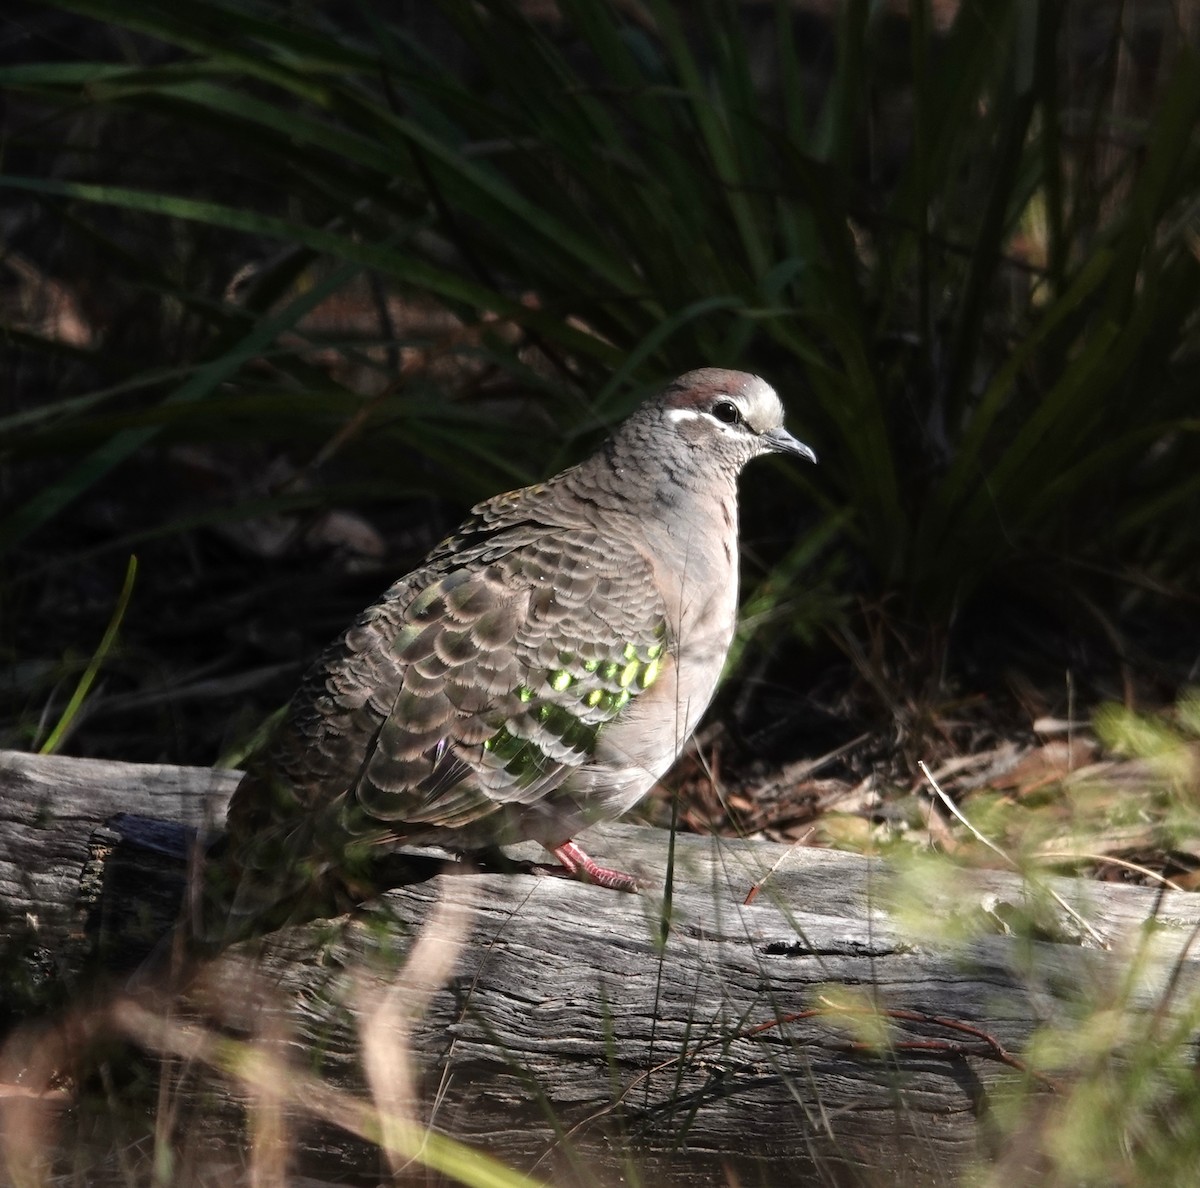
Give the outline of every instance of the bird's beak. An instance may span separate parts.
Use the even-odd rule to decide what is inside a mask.
[[[810,447],[796,439],[781,426],[764,432],[760,434],[760,439],[773,451],[788,453],[804,457],[816,464],[817,456]]]

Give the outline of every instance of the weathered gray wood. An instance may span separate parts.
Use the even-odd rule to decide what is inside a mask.
[[[207,1008],[247,1035],[263,1033],[263,1003],[273,1004],[270,1033],[300,1069],[318,1067],[324,1081],[363,1092],[360,1026],[382,1002],[404,1012],[421,1003],[409,1037],[418,1079],[419,1117],[555,1184],[614,1182],[630,1149],[646,1182],[726,1183],[726,1168],[742,1182],[956,1183],[965,1165],[989,1149],[989,1097],[1016,1072],[1001,1059],[1085,990],[1115,982],[1144,921],[1156,917],[1155,954],[1139,992],[1148,1006],[1181,953],[1188,983],[1200,970],[1185,948],[1200,917],[1200,897],[1073,880],[1050,880],[1114,951],[1105,952],[1041,892],[1012,875],[974,871],[906,890],[898,908],[896,875],[881,863],[844,853],[682,835],[677,840],[669,935],[663,944],[663,892],[631,896],[530,874],[445,873],[385,895],[349,919],[287,929],[221,959]],[[237,774],[0,754],[0,945],[49,979],[69,977],[87,958],[85,919],[134,920],[130,905],[104,904],[105,895],[138,895],[137,885],[114,874],[121,836],[140,829],[110,822],[114,812],[132,813],[193,827],[218,818]],[[669,839],[657,830],[618,825],[588,833],[594,853],[663,885]],[[378,1166],[366,1146],[320,1125],[294,1136],[295,1164],[343,1180],[351,1167],[370,1180]],[[885,1012],[890,1041],[880,1051],[854,1046],[859,1015],[812,1014],[847,989]],[[170,866],[178,889],[188,835],[168,828],[123,863]],[[1052,939],[1031,941],[1005,935],[999,921],[1034,904]],[[207,1114],[216,1133],[230,1124],[199,1078],[178,1088],[180,1102]],[[450,973],[438,976],[424,947],[412,963],[406,955],[431,930],[451,947]],[[752,904],[743,899],[783,859]],[[955,1030],[938,1019],[968,1024],[979,1034]]]

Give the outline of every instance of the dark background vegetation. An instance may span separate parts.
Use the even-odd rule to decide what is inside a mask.
[[[786,399],[790,427],[822,455],[819,468],[760,462],[744,478],[744,632],[707,741],[726,775],[761,772],[856,741],[829,771],[910,781],[913,760],[1030,736],[1037,719],[1081,715],[1108,698],[1146,709],[1170,704],[1200,662],[1197,294],[1200,289],[1200,65],[1194,4],[970,0],[960,3],[481,3],[10,0],[0,20],[0,227],[0,746],[44,746],[118,608],[130,554],[140,563],[120,629],[60,747],[70,753],[178,763],[235,762],[318,648],[449,529],[472,502],[577,461],[657,381],[698,365],[738,366],[765,375]]]

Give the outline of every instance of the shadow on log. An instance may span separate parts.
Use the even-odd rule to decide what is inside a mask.
[[[966,872],[920,884],[856,854],[679,835],[669,897],[665,894],[669,837],[654,829],[613,825],[587,834],[593,852],[646,877],[657,889],[635,897],[533,874],[482,874],[431,863],[427,880],[384,894],[349,917],[308,923],[232,949],[211,965],[188,996],[194,1021],[167,1025],[161,1012],[113,997],[113,989],[178,914],[196,833],[220,820],[237,773],[27,756],[0,752],[0,1008],[9,1028],[35,1012],[93,1002],[118,1032],[194,1062],[169,1088],[191,1160],[227,1168],[248,1108],[254,1134],[278,1113],[291,1168],[324,1181],[377,1183],[381,1169],[370,1102],[381,1103],[553,1184],[615,1184],[635,1174],[648,1183],[953,1184],[996,1143],[991,1114],[996,1095],[1027,1079],[1018,1057],[1035,1028],[1076,1010],[1086,989],[1116,981],[1136,944],[1153,950],[1133,1002],[1150,1007],[1169,975],[1194,985],[1198,968],[1187,949],[1200,901],[1187,894],[1062,879],[1029,882],[998,872]],[[112,1150],[130,1137],[101,1113],[90,1120],[91,1183],[130,1182]],[[271,1075],[230,1082],[227,1036],[249,1037]],[[9,1042],[3,1073],[10,1086],[21,1083],[22,1044]],[[414,1163],[399,1181],[440,1182],[428,1168]],[[1047,896],[1047,883],[1086,921],[1086,928]],[[1040,923],[1009,935],[1006,922],[1018,917]]]

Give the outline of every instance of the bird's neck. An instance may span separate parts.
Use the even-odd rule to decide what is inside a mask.
[[[706,460],[673,454],[662,458],[642,443],[617,437],[609,441],[602,450],[571,470],[563,473],[559,479],[588,514],[594,513],[602,523],[610,523],[614,516],[644,522],[649,532],[736,532],[737,496],[737,469]]]
[[[574,497],[571,508],[593,525],[626,538],[636,548],[654,557],[658,564],[673,572],[689,574],[689,581],[712,586],[736,582],[738,514],[735,470],[712,466],[707,472],[685,465],[685,459],[674,458],[662,463],[644,450],[624,448],[618,441],[559,478]]]

